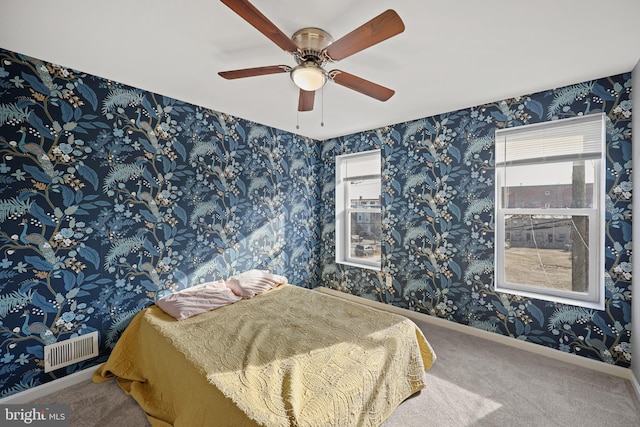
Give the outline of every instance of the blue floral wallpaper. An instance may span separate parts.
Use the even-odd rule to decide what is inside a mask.
[[[0,398],[104,361],[131,317],[166,293],[210,279],[222,278],[251,268],[270,269],[302,287],[312,287],[319,281],[319,220],[316,209],[319,190],[320,147],[315,141],[5,50],[0,51]],[[100,333],[101,357],[45,374],[43,370],[43,345],[96,330]]]
[[[319,142],[16,53],[0,49],[0,398],[103,362],[133,315],[166,293],[252,268],[265,268],[288,277],[293,284],[305,287],[324,286],[624,367],[630,366],[631,290],[631,74],[614,76]],[[493,292],[493,132],[499,128],[568,117],[602,111],[609,116],[607,140],[606,310],[591,310]],[[383,151],[383,272],[393,275],[392,287],[387,288],[382,273],[334,264],[334,156],[379,148]],[[43,345],[96,330],[100,333],[100,357],[46,374],[43,370]]]
[[[338,290],[489,331],[627,368],[631,361],[631,168],[631,77],[628,73],[474,107],[326,141],[323,146],[322,231],[322,279],[324,284]],[[493,292],[494,230],[494,134],[496,129],[576,116],[605,111],[607,117],[607,181],[605,255],[606,308],[600,311]],[[383,213],[382,271],[393,276],[392,287],[387,287],[382,273],[335,264],[334,247],[334,156],[372,149],[382,149]]]

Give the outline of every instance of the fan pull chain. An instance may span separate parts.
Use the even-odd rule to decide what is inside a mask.
[[[324,85],[321,90],[321,124],[320,122],[321,127],[324,127]]]
[[[299,111],[296,111],[296,129],[299,129]]]

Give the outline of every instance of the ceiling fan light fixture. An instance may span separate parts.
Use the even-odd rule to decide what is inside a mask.
[[[296,85],[301,89],[307,91],[315,91],[323,87],[327,81],[327,75],[324,70],[312,61],[306,61],[293,68],[290,73],[291,78]]]

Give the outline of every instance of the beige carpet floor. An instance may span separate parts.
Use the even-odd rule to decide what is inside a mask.
[[[432,345],[438,358],[434,366],[426,374],[427,387],[418,395],[406,401],[383,423],[384,427],[532,426],[621,427],[640,426],[640,404],[630,382],[624,379],[597,372],[427,323],[417,322]],[[78,385],[38,399],[34,403],[50,404],[65,403],[71,406],[71,427],[124,427],[149,426],[148,421],[134,400],[125,394],[113,381],[97,385],[87,381]]]

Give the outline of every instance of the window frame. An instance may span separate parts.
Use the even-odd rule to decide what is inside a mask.
[[[502,207],[506,192],[505,171],[510,165],[500,164],[496,152],[495,183],[495,281],[494,288],[496,292],[503,292],[526,297],[603,310],[605,301],[604,279],[605,275],[604,235],[605,231],[606,139],[606,116],[602,113],[591,115],[496,130],[496,148],[499,138],[507,138],[510,130],[516,129],[520,133],[525,132],[527,126],[532,131],[538,131],[544,126],[576,125],[579,119],[589,123],[599,121],[601,134],[599,158],[592,158],[595,162],[595,173],[593,185],[593,205],[580,208],[517,208]],[[526,215],[587,216],[589,221],[588,242],[589,251],[588,268],[588,286],[586,292],[548,288],[528,284],[507,282],[505,278],[506,216],[515,214]],[[575,158],[564,156],[558,158],[534,159],[527,164],[531,165],[581,160],[577,154]]]
[[[336,263],[359,267],[372,270],[381,271],[382,254],[378,262],[351,256],[351,215],[361,213],[378,213],[382,219],[381,196],[379,205],[375,208],[357,207],[351,207],[348,180],[355,178],[347,175],[346,169],[349,161],[366,159],[371,156],[371,161],[378,159],[379,164],[375,171],[373,169],[363,178],[372,180],[377,178],[380,182],[380,197],[382,192],[381,171],[382,166],[380,149],[340,155],[335,157],[335,165],[336,169],[335,178],[335,257]],[[382,223],[380,220],[380,237]]]

